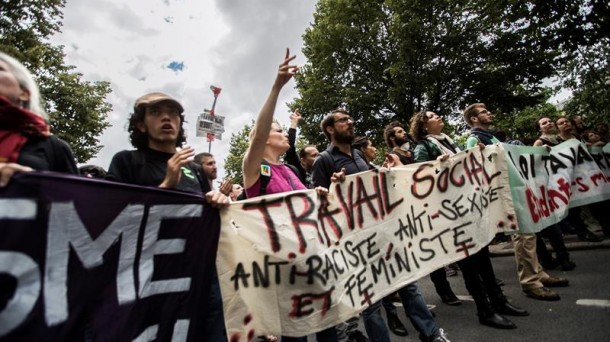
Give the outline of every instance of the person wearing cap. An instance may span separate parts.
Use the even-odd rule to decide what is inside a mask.
[[[180,148],[186,141],[183,125],[184,121],[183,107],[177,100],[166,94],[158,92],[152,92],[137,99],[134,106],[134,111],[129,118],[128,130],[131,143],[137,150],[125,150],[115,154],[108,169],[107,179],[125,183],[174,189],[205,194],[206,201],[216,207],[227,205],[229,198],[217,191],[211,191],[209,183],[201,167],[192,161],[194,150],[189,147]],[[214,278],[210,287],[209,308],[205,321],[206,335],[209,341],[227,341],[222,308],[222,301],[218,279],[214,269]]]
[[[193,148],[187,147],[179,149],[186,141],[185,134],[182,126],[184,121],[183,108],[179,102],[168,95],[158,92],[153,92],[136,99],[134,110],[129,119],[128,130],[131,143],[136,149],[135,151],[122,151],[114,155],[109,168],[108,179],[133,184],[207,193],[211,190],[207,181],[199,182],[198,176],[202,174],[201,170],[191,160],[194,154]]]

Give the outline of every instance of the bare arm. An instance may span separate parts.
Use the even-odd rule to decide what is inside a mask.
[[[259,168],[260,162],[263,157],[265,147],[270,131],[277,100],[282,87],[289,81],[298,70],[296,66],[288,64],[296,57],[294,56],[290,57],[288,48],[283,63],[279,66],[279,70],[272,88],[257,118],[254,128],[255,132],[248,149],[245,154],[242,165],[244,181],[244,188],[249,188],[257,181],[260,176]]]

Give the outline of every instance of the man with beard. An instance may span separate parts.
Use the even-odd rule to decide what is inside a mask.
[[[194,162],[199,165],[200,165],[209,183],[210,189],[213,189],[213,182],[217,177],[217,167],[216,162],[214,156],[210,153],[206,152],[202,152],[194,156]],[[233,184],[232,179],[224,179],[218,190],[225,195],[229,196],[232,190]]]
[[[194,156],[194,162],[201,166],[207,179],[208,179],[211,187],[213,182],[217,177],[217,169],[216,162],[213,155],[207,152],[203,152]]]
[[[314,185],[329,188],[331,181],[331,177],[341,180],[347,175],[369,170],[368,164],[360,152],[351,145],[355,137],[354,130],[354,121],[345,109],[337,109],[328,114],[321,123],[321,129],[330,142],[328,148],[319,155],[313,166],[313,177]],[[417,282],[407,285],[398,291],[405,309],[416,328],[420,333],[420,340],[439,342],[448,341],[442,329],[438,328],[434,319],[418,289]],[[381,307],[381,299],[368,307],[362,314],[366,331],[370,340],[377,342],[390,342],[388,329],[380,311]],[[348,337],[353,340],[352,333],[348,332]]]
[[[488,246],[486,246],[462,262],[468,262],[468,267],[462,269],[466,287],[476,303],[478,317],[481,324],[501,329],[513,329],[517,326],[505,316],[529,316],[528,312],[509,303],[502,291],[496,279],[495,274],[490,258]],[[472,148],[478,145],[482,148],[486,145],[491,145],[499,141],[488,128],[493,122],[492,114],[483,103],[475,103],[465,109],[464,116],[465,121],[471,128],[471,134],[466,143],[466,148]],[[522,255],[518,250],[518,242],[515,241],[515,253],[517,258]],[[516,259],[519,266],[526,259]]]
[[[398,121],[394,121],[387,125],[384,131],[384,139],[387,145],[391,150],[389,153],[397,155],[403,165],[414,163],[413,149],[415,145],[410,138],[403,125]]]

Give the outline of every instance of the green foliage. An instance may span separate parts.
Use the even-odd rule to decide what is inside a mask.
[[[577,54],[576,58],[563,69],[565,75],[564,84],[573,90],[572,96],[566,103],[564,109],[565,113],[569,115],[579,115],[584,117],[588,125],[593,126],[598,123],[609,122],[610,114],[610,42],[607,38],[605,44],[599,44]]]
[[[378,145],[373,145],[377,148],[376,155],[375,159],[373,160],[373,164],[378,166],[382,166],[385,159],[386,154],[389,152],[389,147],[385,144],[382,144]]]
[[[340,106],[345,106],[356,120],[357,134],[369,136],[378,145],[382,144],[382,129],[391,119],[407,123],[413,112],[425,109],[434,111],[446,117],[457,134],[463,130],[461,111],[469,103],[484,102],[495,112],[514,117],[506,120],[513,124],[522,120],[516,116],[524,109],[542,104],[548,97],[548,90],[542,87],[542,80],[557,76],[558,68],[573,58],[573,51],[599,37],[604,23],[603,14],[591,19],[592,3],[604,7],[598,0],[507,1],[499,0],[443,0],[435,1],[413,0],[320,0],[317,5],[313,24],[305,31],[303,52],[309,60],[296,80],[300,96],[289,106],[299,109],[304,116],[303,133],[310,141],[326,142],[321,137],[319,124],[325,114]],[[593,29],[587,29],[589,23],[594,23]],[[518,135],[529,133],[514,131]]]
[[[246,124],[239,132],[231,134],[229,153],[224,161],[224,165],[226,176],[232,178],[234,183],[244,184],[243,183],[242,164],[245,153],[249,145],[249,135],[255,123],[254,119],[250,124]]]
[[[561,114],[560,110],[555,105],[548,103],[543,103],[538,105],[530,107],[527,107],[519,111],[506,115],[502,113],[494,112],[494,128],[497,130],[503,130],[510,139],[518,139],[525,143],[532,143],[540,134],[540,133],[537,127],[537,120],[544,116],[556,120]]]
[[[82,80],[82,75],[73,71],[74,67],[65,64],[63,46],[52,46],[48,41],[49,37],[60,30],[63,15],[61,11],[65,4],[65,0],[16,0],[18,1],[0,2],[0,49],[21,61],[37,79],[52,128],[52,132],[68,142],[73,149],[78,162],[85,162],[94,156],[102,147],[99,143],[98,137],[108,125],[106,116],[111,110],[111,106],[104,99],[111,90],[108,82],[90,82]]]

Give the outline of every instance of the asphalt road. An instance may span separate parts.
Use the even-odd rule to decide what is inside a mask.
[[[550,274],[566,277],[570,280],[570,287],[556,289],[561,296],[561,300],[556,302],[548,302],[531,299],[523,295],[518,284],[514,256],[501,256],[492,258],[497,277],[501,278],[507,284],[502,288],[512,303],[528,310],[531,315],[527,317],[509,317],[519,328],[512,330],[500,330],[480,325],[476,316],[475,304],[469,297],[460,274],[449,279],[456,295],[464,300],[461,306],[449,306],[441,303],[428,276],[419,281],[420,289],[429,304],[436,305],[435,312],[439,326],[443,328],[452,342],[461,341],[576,341],[580,342],[593,341],[610,341],[610,249],[585,250],[571,251],[571,257],[578,267],[571,272],[551,271]],[[409,336],[401,337],[391,334],[392,341],[419,341],[417,333],[405,316],[403,309],[399,307],[399,315],[409,332]],[[596,305],[586,305],[580,304],[591,302]]]

